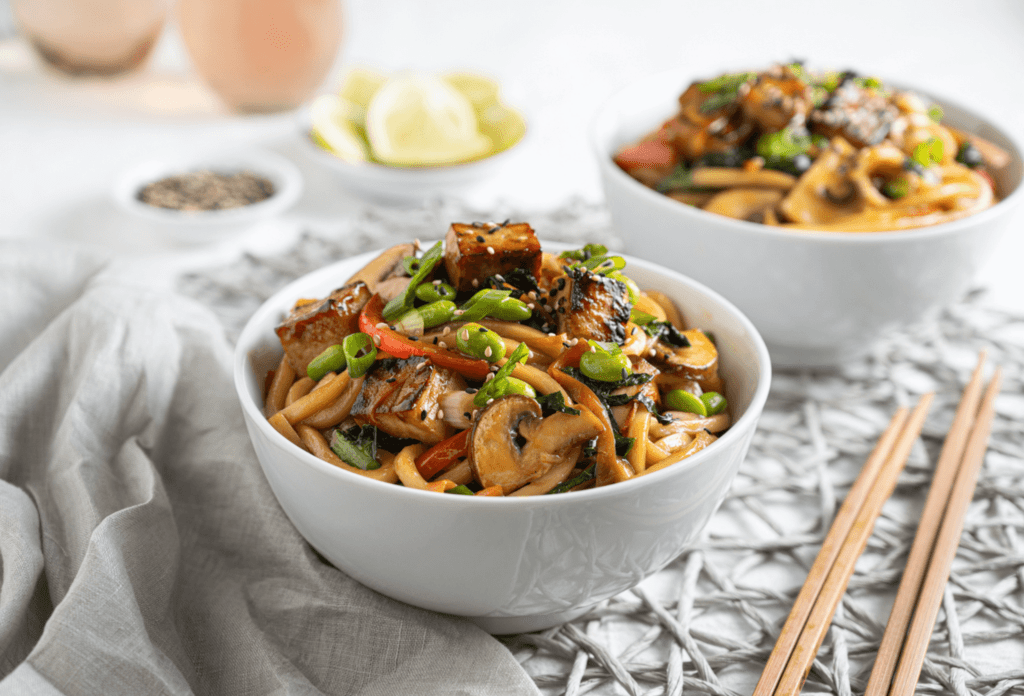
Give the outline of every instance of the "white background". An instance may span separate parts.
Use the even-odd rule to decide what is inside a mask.
[[[529,115],[529,141],[498,175],[471,191],[470,201],[481,206],[503,199],[530,208],[551,208],[576,195],[595,202],[602,197],[586,134],[591,115],[608,95],[641,76],[677,66],[691,67],[695,77],[707,77],[729,68],[755,67],[799,57],[820,68],[850,68],[918,86],[984,113],[1020,140],[1024,134],[1024,3],[1019,0],[927,1],[860,0],[856,2],[735,0],[731,2],[663,0],[522,0],[506,3],[460,0],[348,0],[343,48],[324,89],[334,86],[347,68],[358,63],[382,69],[467,69],[490,74],[501,81],[506,95]],[[144,71],[122,79],[73,81],[44,70],[22,40],[0,40],[0,236],[95,245],[126,258],[156,280],[170,278],[147,270],[155,258],[164,270],[227,258],[242,249],[286,244],[296,229],[336,220],[359,209],[360,201],[345,193],[329,173],[299,151],[294,114],[243,118],[228,114],[196,78],[171,23]],[[151,156],[254,143],[288,154],[303,170],[307,194],[275,227],[263,225],[228,245],[188,251],[139,233],[136,222],[121,215],[108,199],[111,182],[119,170]],[[991,288],[990,302],[1024,311],[1024,281],[1019,270],[1024,254],[1020,214],[979,282]]]

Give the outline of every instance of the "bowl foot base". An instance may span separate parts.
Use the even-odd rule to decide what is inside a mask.
[[[524,633],[543,630],[557,626],[572,620],[588,612],[592,604],[581,608],[578,607],[560,612],[522,616],[499,616],[465,617],[471,622],[493,635],[502,635]]]

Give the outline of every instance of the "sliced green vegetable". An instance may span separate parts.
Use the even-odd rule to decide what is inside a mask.
[[[566,405],[563,393],[559,390],[548,394],[534,397],[542,407],[543,413],[545,417],[553,413],[558,412],[566,413],[572,415],[580,415],[581,411]]]
[[[468,495],[472,496],[474,495],[473,491],[466,486],[460,484],[444,492],[451,494]]]
[[[574,250],[563,251],[558,258],[569,259],[580,261],[584,261],[596,256],[608,254],[608,249],[604,245],[598,244],[586,244],[583,248]]]
[[[728,406],[726,398],[722,394],[712,391],[702,393],[700,399],[705,406],[706,414],[709,416],[715,415],[724,411]]]
[[[506,348],[503,340],[497,333],[484,327],[479,324],[471,322],[458,329],[456,333],[456,346],[459,351],[472,357],[493,363],[499,361],[505,356]]]
[[[656,320],[656,316],[637,310],[635,307],[631,309],[630,320],[631,321],[639,326],[644,326]]]
[[[670,410],[693,413],[703,416],[708,416],[707,407],[700,398],[685,390],[677,389],[669,392],[666,396],[665,401]]]
[[[441,259],[443,254],[443,243],[439,241],[419,259],[419,265],[406,288],[397,296],[386,304],[381,316],[387,321],[393,321],[413,307],[417,289],[433,270]]]
[[[363,376],[370,368],[376,359],[377,349],[372,339],[368,334],[360,332],[348,335],[343,342],[343,348],[348,367],[349,377],[356,378]]]
[[[329,347],[310,361],[307,367],[307,376],[316,381],[320,380],[329,372],[340,372],[345,366],[347,361],[342,345],[337,344]]]
[[[927,113],[928,117],[935,123],[940,123],[944,115],[944,111],[941,106],[934,104],[928,108]]]
[[[757,153],[767,161],[774,160],[792,160],[802,154],[806,154],[812,145],[811,136],[805,132],[801,132],[789,127],[787,127],[772,133],[766,133],[759,138],[756,147]]]
[[[636,283],[630,278],[617,269],[606,274],[606,277],[623,283],[626,287],[630,303],[636,303],[639,298],[640,290]]]
[[[432,283],[425,283],[420,285],[416,290],[416,298],[427,303],[431,303],[443,300],[454,300],[456,293],[453,287],[449,284],[444,282],[435,281]]]
[[[684,164],[681,163],[666,177],[657,182],[655,187],[658,192],[665,193],[676,191],[697,191],[701,189],[693,184],[693,179],[692,170]]]
[[[739,86],[744,83],[754,79],[758,75],[754,72],[741,72],[737,73],[727,73],[713,79],[707,81],[700,84],[699,88],[702,93],[714,93],[724,91],[733,91],[738,90]]]
[[[956,157],[956,161],[970,168],[976,168],[984,164],[984,159],[982,154],[970,141],[965,141],[960,147]]]
[[[379,468],[380,464],[375,458],[375,438],[365,438],[361,429],[359,433],[359,439],[355,442],[339,430],[335,430],[331,440],[330,447],[341,459],[350,465],[363,470],[373,470]],[[364,426],[375,431],[374,426]]]
[[[430,328],[449,321],[453,318],[456,307],[454,303],[448,300],[439,300],[415,309],[410,310],[401,316],[393,325],[396,330],[409,334],[415,334],[420,332],[425,328]]]
[[[596,462],[593,462],[579,473],[578,475],[562,483],[548,491],[547,495],[565,493],[580,485],[595,478],[595,474]]]
[[[589,378],[605,382],[615,382],[624,379],[632,373],[631,364],[628,358],[617,344],[588,340],[591,350],[584,353],[580,358],[580,371]]]
[[[510,297],[511,292],[507,290],[483,289],[476,293],[460,307],[459,319],[463,321],[477,321],[491,314],[499,305],[502,300]]]
[[[941,163],[944,156],[944,147],[941,140],[933,137],[915,146],[911,159],[916,163],[925,168],[933,166]]]
[[[904,178],[897,178],[885,182],[881,188],[881,192],[890,199],[897,200],[904,197],[909,193],[910,185],[908,180]]]
[[[474,397],[474,405],[478,407],[485,407],[488,401],[494,398],[502,388],[500,383],[511,376],[516,364],[527,360],[529,356],[529,349],[525,343],[520,343],[512,353],[505,364],[495,373],[493,378],[485,383]]]

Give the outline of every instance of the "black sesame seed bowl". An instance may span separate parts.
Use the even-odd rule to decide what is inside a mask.
[[[992,174],[1000,200],[995,205],[972,215],[940,224],[896,231],[846,232],[786,228],[718,215],[674,200],[634,179],[613,161],[617,152],[658,127],[677,112],[679,95],[699,76],[676,69],[636,82],[610,98],[598,111],[591,124],[590,138],[608,208],[629,254],[656,261],[720,292],[750,318],[766,341],[775,367],[834,367],[868,351],[884,332],[918,321],[962,297],[978,277],[979,271],[998,249],[1002,235],[1016,218],[1022,197],[1022,148],[1011,135],[988,119],[949,100],[894,82],[897,89],[914,91],[943,108],[943,123],[981,137],[1010,153],[1011,163]]]
[[[280,215],[296,203],[303,191],[303,181],[298,169],[290,160],[278,154],[257,148],[150,159],[129,167],[118,175],[113,184],[112,196],[119,209],[134,220],[140,229],[182,244],[213,243],[246,231],[261,221]]]

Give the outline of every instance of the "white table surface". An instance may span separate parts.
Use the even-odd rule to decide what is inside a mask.
[[[501,5],[460,0],[347,0],[344,45],[324,89],[336,85],[344,71],[358,63],[383,69],[471,69],[498,77],[508,98],[524,109],[531,120],[529,141],[503,171],[466,194],[471,203],[484,207],[502,199],[529,208],[553,208],[573,195],[596,202],[602,196],[586,133],[591,115],[608,95],[641,76],[679,65],[691,66],[696,76],[709,76],[725,68],[758,67],[774,60],[802,58],[817,66],[856,69],[913,83],[976,109],[1024,140],[1024,111],[1019,79],[1024,70],[1024,4],[1018,0],[920,1],[862,0],[856,3],[810,0],[770,3],[748,0],[696,3],[683,0],[648,0],[639,4],[612,0],[529,0]],[[345,193],[329,173],[299,150],[294,114],[257,117],[231,116],[197,79],[171,22],[144,71],[116,80],[71,80],[44,69],[23,40],[0,40],[0,238],[59,240],[104,248],[152,282],[168,282],[175,270],[230,258],[242,249],[262,250],[286,244],[297,229],[331,222],[358,210],[363,202]],[[141,159],[184,151],[257,143],[291,157],[304,173],[306,192],[298,204],[273,225],[263,225],[227,244],[187,249],[139,234],[138,223],[119,212],[109,200],[114,175]],[[1023,234],[1020,214],[979,281],[991,288],[989,302],[1024,311]]]

